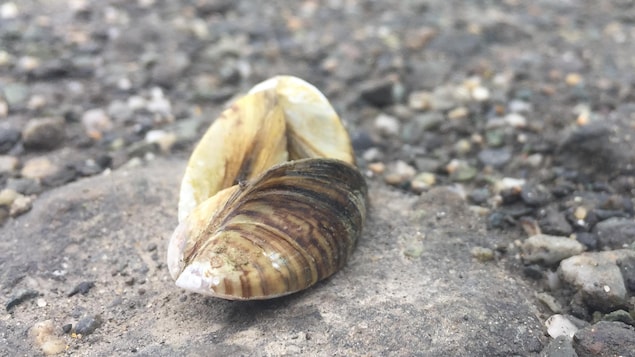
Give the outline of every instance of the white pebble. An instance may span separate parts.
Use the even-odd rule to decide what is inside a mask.
[[[560,336],[564,336],[569,338],[573,338],[574,334],[579,329],[567,317],[559,314],[550,316],[545,323],[548,333],[552,338],[556,338]]]
[[[395,117],[387,115],[382,113],[375,119],[375,127],[381,135],[388,136],[394,136],[398,135],[400,128],[400,123]]]

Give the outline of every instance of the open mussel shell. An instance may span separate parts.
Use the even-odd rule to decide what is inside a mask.
[[[286,162],[272,167],[257,178],[225,190],[195,208],[174,232],[169,246],[168,267],[178,286],[191,291],[232,300],[265,299],[285,295],[304,289],[333,274],[346,263],[361,232],[366,212],[367,187],[363,177],[355,167],[341,160],[319,158]]]
[[[180,192],[178,217],[180,222],[198,205],[221,190],[232,186],[243,180],[251,179],[259,175],[272,166],[286,161],[307,158],[333,158],[354,164],[354,155],[349,136],[339,117],[329,102],[319,90],[304,80],[291,76],[276,76],[257,85],[245,96],[235,102],[221,114],[219,118],[211,125],[190,157],[182,183]]]

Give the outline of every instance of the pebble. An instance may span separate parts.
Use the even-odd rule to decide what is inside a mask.
[[[445,167],[450,176],[453,181],[463,182],[471,180],[477,175],[478,171],[477,169],[469,165],[466,161],[456,159],[452,159]]]
[[[60,186],[67,183],[75,180],[78,174],[74,167],[70,166],[65,166],[60,168],[52,174],[44,177],[41,180],[42,185],[49,187],[55,187]]]
[[[577,232],[574,234],[574,238],[579,242],[585,245],[588,249],[589,250],[596,250],[598,245],[598,238],[596,234],[595,233],[587,232]]]
[[[592,231],[597,234],[598,240],[599,249],[614,249],[625,248],[635,243],[635,221],[631,218],[611,218],[596,224]]]
[[[169,153],[176,142],[178,137],[173,133],[166,132],[162,130],[151,130],[146,133],[145,137],[145,141],[148,143],[157,145],[163,153]]]
[[[497,168],[501,167],[508,163],[511,160],[512,156],[511,150],[508,148],[488,148],[483,150],[478,154],[478,158],[484,165],[491,166]]]
[[[5,206],[10,207],[18,196],[19,196],[19,193],[14,190],[6,188],[0,191],[0,206]]]
[[[447,114],[448,119],[455,120],[467,118],[470,113],[468,108],[463,106],[460,106],[449,111]]]
[[[95,285],[93,281],[84,281],[75,286],[67,295],[69,297],[73,296],[79,293],[83,295],[87,295],[88,293]]]
[[[552,197],[550,192],[544,185],[525,184],[521,191],[521,197],[524,203],[530,206],[537,207],[542,206],[546,204],[551,201]]]
[[[481,262],[485,262],[493,260],[495,256],[493,250],[489,248],[481,247],[473,247],[470,251],[471,256],[475,258],[479,261]]]
[[[555,207],[548,207],[540,212],[538,223],[540,228],[543,233],[551,235],[562,236],[569,236],[573,231],[571,226],[568,222],[563,212],[559,212]],[[521,190],[521,197],[524,190],[524,187],[522,192]]]
[[[521,246],[522,253],[522,258],[525,263],[537,263],[549,266],[558,263],[564,259],[568,258],[581,253],[585,250],[585,246],[578,242],[569,238],[539,234],[530,237],[523,242]]]
[[[556,314],[551,316],[546,320],[545,325],[546,325],[548,334],[553,338],[563,336],[569,339],[573,338],[574,335],[579,328],[566,316],[560,314]]]
[[[400,130],[400,123],[396,117],[381,113],[375,119],[374,124],[375,128],[379,133],[381,135],[386,137],[390,137],[397,136]]]
[[[58,146],[64,141],[65,135],[64,121],[60,118],[42,118],[38,119],[33,119],[28,122],[22,133],[22,139],[25,147],[30,149],[41,150],[51,150]]]
[[[54,355],[59,354],[65,351],[67,346],[64,340],[57,336],[55,332],[55,326],[52,320],[45,320],[34,324],[29,331],[32,338],[36,346],[40,348],[45,355]]]
[[[573,345],[578,357],[596,357],[633,356],[635,343],[635,328],[621,322],[615,322],[601,321],[591,326],[581,329],[576,332],[573,341]]]
[[[39,292],[34,290],[25,290],[20,292],[10,299],[6,306],[5,305],[6,311],[9,311],[15,307],[27,301],[35,298],[39,296]]]
[[[411,189],[413,192],[420,193],[426,190],[435,185],[436,181],[436,177],[434,173],[427,172],[423,172],[416,175],[411,181]]]
[[[375,147],[371,147],[363,152],[362,157],[366,162],[370,162],[371,163],[380,161],[384,158],[384,154],[383,153],[379,148]]]
[[[523,128],[527,126],[527,119],[522,115],[518,113],[508,113],[503,119],[505,123],[515,128]]]
[[[571,338],[564,336],[559,336],[550,342],[541,352],[541,356],[548,357],[578,357],[572,345]]]
[[[23,214],[29,211],[32,207],[33,202],[35,198],[31,196],[18,195],[11,205],[10,212],[10,216],[15,217]]]
[[[547,293],[543,292],[535,294],[536,298],[540,301],[553,312],[556,313],[560,313],[564,310],[563,309],[559,302],[551,295]]]
[[[617,260],[633,259],[635,256],[635,251],[629,250],[616,250],[612,251],[585,253],[571,257],[562,261],[559,268],[559,274],[563,280],[581,292],[584,303],[593,309],[604,312],[609,312],[624,307],[627,303],[627,291],[621,271],[617,264]]]
[[[384,176],[384,180],[387,184],[394,185],[400,185],[408,182],[413,179],[416,174],[416,169],[405,162],[400,160],[399,160],[387,166],[386,172]]]
[[[25,162],[21,171],[22,177],[33,179],[41,179],[45,177],[50,176],[56,173],[60,169],[47,158],[45,157],[35,157]]]
[[[7,2],[0,5],[0,18],[7,20],[13,19],[17,18],[19,14],[19,10],[15,2]]]
[[[86,316],[79,320],[75,327],[75,333],[85,336],[92,334],[96,329],[100,327],[102,323],[102,318],[98,315],[89,315],[91,316]]]
[[[394,104],[397,100],[397,92],[398,90],[397,85],[394,80],[387,78],[389,79],[370,80],[364,83],[360,87],[360,93],[362,98],[371,104],[378,107],[385,107]]]
[[[0,155],[9,152],[19,141],[21,137],[21,133],[20,131],[10,127],[2,126],[0,129]]]
[[[39,181],[35,179],[29,178],[9,178],[6,184],[6,188],[14,190],[24,195],[35,195],[41,193],[43,189]]]
[[[13,109],[22,107],[26,101],[29,95],[29,88],[25,84],[19,83],[10,83],[5,85],[4,86],[3,91],[5,100],[9,107],[9,109]]]
[[[104,133],[110,131],[113,127],[113,123],[111,119],[103,109],[99,108],[95,108],[84,112],[81,118],[81,121],[88,136],[96,140],[101,139]]]

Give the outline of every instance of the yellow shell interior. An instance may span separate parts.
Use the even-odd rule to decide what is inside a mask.
[[[264,299],[288,294],[305,288],[338,270],[346,261],[361,230],[365,215],[366,186],[363,178],[354,166],[354,156],[349,137],[337,114],[323,94],[312,85],[296,77],[280,76],[262,82],[224,111],[210,127],[195,149],[188,163],[181,187],[178,213],[179,225],[172,236],[168,248],[168,267],[178,286],[199,293],[230,299]]]

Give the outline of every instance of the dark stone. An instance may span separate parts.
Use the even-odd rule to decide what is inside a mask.
[[[64,122],[62,119],[52,118],[46,118],[42,119],[35,119],[28,122],[22,134],[24,146],[28,149],[43,150],[48,150],[53,149],[63,143],[65,136]]]
[[[352,134],[351,139],[352,144],[354,151],[360,154],[371,147],[375,146],[375,142],[368,132],[364,130],[357,130]]]
[[[535,280],[539,280],[543,279],[545,275],[544,270],[544,268],[539,265],[535,264],[531,264],[533,265],[528,265],[524,267],[523,266],[523,271],[524,275],[530,278]]]
[[[41,193],[43,190],[43,188],[39,181],[34,179],[28,178],[9,178],[6,183],[6,187],[12,189],[24,195],[32,195]]]
[[[14,297],[10,299],[8,303],[6,305],[6,311],[9,311],[15,307],[31,299],[35,298],[39,296],[39,292],[34,290],[27,290],[20,293]]]
[[[21,137],[21,132],[15,129],[4,127],[0,127],[0,154],[4,154],[8,152],[17,144]]]
[[[41,179],[42,185],[49,187],[54,187],[61,186],[76,179],[78,174],[74,167],[70,166],[64,166],[57,171],[53,174],[45,177]]]
[[[544,210],[541,214],[539,218],[539,225],[543,233],[552,235],[561,236],[569,236],[573,231],[565,216],[563,212],[558,212],[556,208],[550,207]]]
[[[87,316],[79,320],[80,321],[76,324],[75,331],[77,334],[81,334],[82,336],[86,336],[94,332],[98,328],[102,325],[102,319],[98,314],[93,316]]]
[[[488,199],[489,199],[491,195],[488,189],[486,188],[478,188],[480,189],[475,189],[471,191],[468,195],[469,200],[473,203],[476,204],[480,205],[486,203]]]
[[[580,243],[584,245],[590,250],[596,250],[598,246],[598,238],[597,234],[589,232],[577,232],[575,235],[575,239]]]
[[[620,259],[616,261],[616,263],[620,269],[625,285],[627,289],[631,294],[635,294],[635,258],[630,257],[628,258]]]
[[[543,206],[552,200],[551,194],[547,188],[541,185],[533,185],[527,184],[522,187],[521,196],[522,200],[528,205],[533,206]]]
[[[634,356],[635,336],[635,328],[621,322],[613,322],[601,321],[591,326],[578,330],[575,334],[573,340],[573,346],[579,357]]]
[[[62,331],[67,334],[71,332],[72,330],[72,324],[66,324],[62,326]]]
[[[360,89],[362,98],[371,104],[380,107],[388,106],[395,103],[395,84],[393,80],[387,79],[383,79],[379,80],[372,80],[362,84]]]
[[[611,218],[597,224],[593,230],[598,236],[599,249],[618,249],[633,244],[635,241],[635,223],[632,219],[616,218]]]
[[[86,282],[82,282],[73,288],[67,295],[69,297],[76,295],[77,293],[81,293],[83,295],[87,295],[91,288],[95,286],[94,282],[90,281],[84,281]]]
[[[571,206],[566,213],[566,217],[569,222],[574,230],[574,231],[579,232],[587,232],[591,230],[595,226],[598,221],[597,217],[593,211],[589,210],[584,218],[585,219],[579,219],[575,217],[574,213],[576,208]]]

